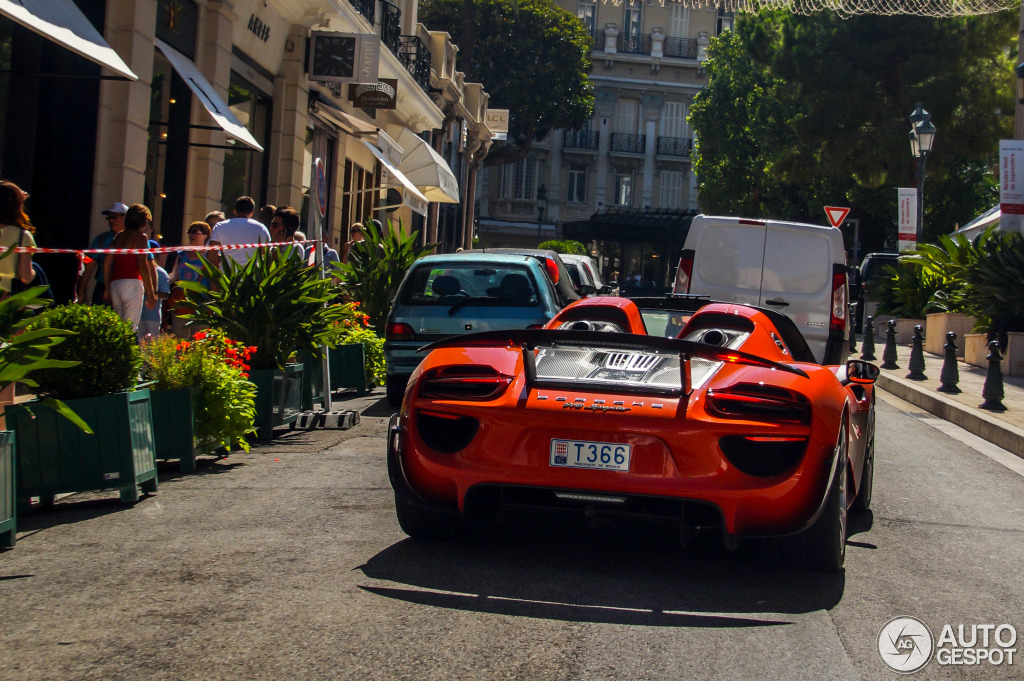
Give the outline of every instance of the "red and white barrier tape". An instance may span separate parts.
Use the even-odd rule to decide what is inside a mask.
[[[209,246],[167,246],[143,249],[91,249],[74,249],[31,247],[14,247],[10,249],[0,246],[0,253],[10,250],[17,252],[55,254],[74,254],[78,255],[90,253],[101,254],[128,254],[169,253],[183,251],[207,251],[273,247],[303,244],[316,243],[316,240],[295,241],[245,244],[221,244]]]

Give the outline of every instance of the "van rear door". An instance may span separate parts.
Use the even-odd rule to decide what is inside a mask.
[[[765,242],[764,262],[759,305],[782,313],[791,318],[800,330],[817,360],[823,361],[830,331],[833,263],[836,257],[832,242],[834,236],[841,240],[838,230],[823,227],[816,229],[805,225],[771,221],[769,225]]]
[[[766,225],[765,221],[707,218],[699,215],[693,219],[685,247],[695,252],[690,293],[708,295],[711,299],[755,305],[759,305],[766,234]]]

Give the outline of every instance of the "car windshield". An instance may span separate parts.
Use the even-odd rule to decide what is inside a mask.
[[[401,302],[406,305],[420,305],[457,306],[478,305],[525,307],[540,305],[540,300],[536,285],[530,272],[526,267],[514,265],[487,265],[476,263],[436,263],[416,267],[405,285]]]

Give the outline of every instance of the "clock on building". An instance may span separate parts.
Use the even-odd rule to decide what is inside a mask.
[[[309,64],[309,80],[339,82],[354,81],[356,66],[356,58],[358,35],[327,32],[314,32],[311,37]]]

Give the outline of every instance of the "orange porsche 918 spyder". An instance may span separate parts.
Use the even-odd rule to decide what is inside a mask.
[[[567,306],[542,329],[496,331],[454,337],[423,348],[428,353],[409,380],[400,414],[392,416],[388,439],[388,467],[401,529],[416,539],[453,539],[482,531],[518,507],[651,517],[679,521],[684,542],[701,529],[719,528],[729,549],[746,537],[770,537],[787,563],[817,569],[840,569],[844,563],[848,509],[867,509],[870,503],[874,462],[874,384],[879,369],[858,359],[839,366],[818,366],[794,323],[779,312],[743,305],[679,297],[639,299],[596,297]]]

